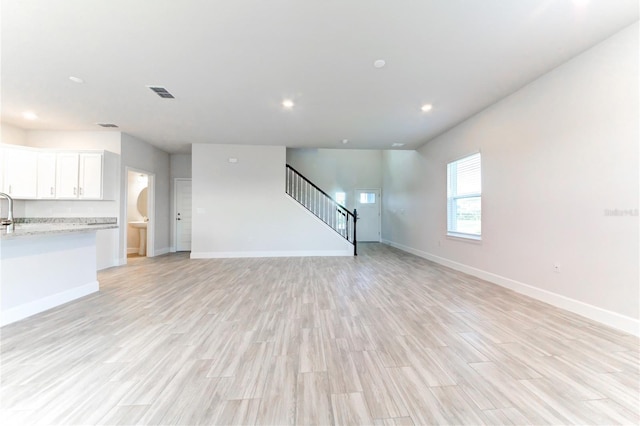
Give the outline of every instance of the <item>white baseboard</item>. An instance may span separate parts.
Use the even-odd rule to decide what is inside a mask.
[[[127,250],[127,254],[134,254],[138,253],[139,249],[140,248],[136,248],[128,247]]]
[[[122,265],[121,264],[120,261],[118,258],[113,258],[109,264],[107,265],[98,265],[97,267],[97,271],[99,271],[113,267]]]
[[[486,271],[441,257],[410,247],[387,240],[382,240],[383,243],[442,265],[450,268],[482,279],[557,307],[563,309],[636,336],[640,336],[640,320],[630,317],[589,304],[555,293]]]
[[[11,308],[1,313],[0,326],[7,325],[45,311],[63,304],[85,296],[95,292],[99,291],[99,284],[97,280],[89,283],[37,300]]]
[[[277,257],[320,257],[343,256],[353,256],[353,251],[338,251],[262,251],[240,252],[191,252],[190,257],[192,259],[228,258],[246,258]]]
[[[168,253],[170,252],[170,248],[168,247],[163,247],[165,248],[157,249],[156,248],[154,255],[157,256],[163,255]]]

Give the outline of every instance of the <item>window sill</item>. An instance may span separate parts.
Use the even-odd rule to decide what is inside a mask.
[[[478,236],[470,234],[456,233],[448,232],[446,236],[447,238],[448,239],[457,241],[468,242],[477,244],[481,244],[482,240],[481,236]]]

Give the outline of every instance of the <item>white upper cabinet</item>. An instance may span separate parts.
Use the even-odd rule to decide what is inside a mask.
[[[106,200],[115,200],[116,188],[118,181],[118,162],[117,155],[106,151],[97,152],[59,152],[57,156],[57,174],[56,199]]]
[[[102,168],[103,164],[103,153],[81,153],[80,156],[79,183],[79,198],[86,199],[102,199],[103,172]]]
[[[2,147],[2,158],[3,186],[2,191],[8,194],[15,199],[25,199],[36,198],[37,192],[37,162],[38,150],[22,147],[5,146]]]
[[[56,153],[44,151],[38,153],[37,166],[37,199],[54,199],[56,196]]]
[[[79,168],[79,154],[74,152],[60,152],[57,154],[56,177],[56,199],[77,199],[79,192],[78,184]]]
[[[9,145],[0,145],[0,192],[5,192],[17,199],[100,200],[115,200],[120,183],[119,174],[119,155],[106,151],[74,151],[42,149]]]

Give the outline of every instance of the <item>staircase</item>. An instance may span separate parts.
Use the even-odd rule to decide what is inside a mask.
[[[357,211],[351,212],[343,206],[339,204],[330,196],[292,167],[286,164],[286,193],[321,220],[353,245],[354,253],[355,257],[357,253],[356,231]]]

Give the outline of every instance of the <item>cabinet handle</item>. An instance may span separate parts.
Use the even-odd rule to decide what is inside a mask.
[[[12,185],[9,185],[9,188],[8,191],[10,195],[12,192]]]
[[[77,189],[75,186],[74,189],[73,194],[76,195],[77,195]]]
[[[54,189],[52,186],[50,189],[50,195],[54,195]]]
[[[83,190],[81,186],[79,189],[79,195],[82,195],[83,194]]]

